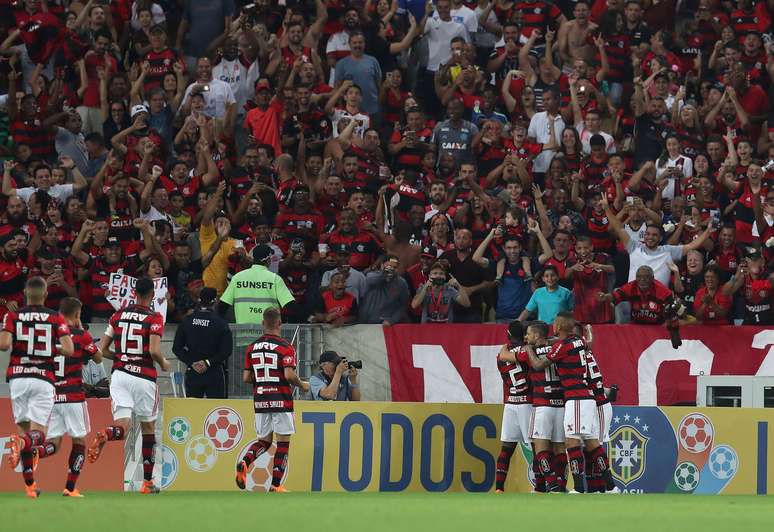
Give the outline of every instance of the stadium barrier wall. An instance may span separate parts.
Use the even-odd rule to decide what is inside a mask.
[[[679,349],[673,349],[665,328],[660,326],[617,325],[594,325],[593,330],[593,350],[606,385],[616,383],[619,387],[618,404],[647,406],[696,404],[696,383],[698,375],[743,375],[774,376],[774,329],[748,326],[686,326],[681,328],[683,344]],[[396,325],[383,328],[388,357],[392,401],[502,403],[502,381],[495,363],[495,357],[506,339],[505,325],[485,325],[440,324],[431,326],[413,325]]]
[[[77,486],[82,491],[120,491],[124,489],[124,450],[122,445],[106,445],[97,464],[84,463]],[[20,491],[23,487],[20,463],[14,471],[9,466],[5,457],[10,453],[9,436],[16,432],[10,399],[2,398],[0,402],[0,462],[0,491]],[[60,448],[56,454],[41,460],[35,474],[36,482],[42,491],[57,492],[64,488],[68,469],[68,459],[71,447],[70,436],[64,436]],[[109,399],[88,399],[87,403],[91,427],[94,431],[112,423],[111,403]],[[87,438],[87,445],[93,435],[93,431]]]
[[[285,486],[292,491],[421,491],[434,492],[457,491],[484,492],[493,490],[499,441],[502,405],[469,404],[306,402],[296,402],[296,432],[292,439]],[[615,407],[608,450],[615,483],[626,493],[741,494],[766,494],[774,476],[767,462],[774,423],[774,411],[763,409],[741,409],[665,407]],[[234,475],[236,463],[255,440],[253,404],[248,400],[225,400],[164,399],[163,444],[157,456],[163,489],[185,491],[210,490],[236,490]],[[512,458],[506,491],[531,492],[531,450],[523,445]],[[265,491],[271,483],[273,447],[250,467],[247,485],[252,491]]]

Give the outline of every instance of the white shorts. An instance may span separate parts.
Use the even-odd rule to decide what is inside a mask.
[[[564,421],[564,429],[567,437],[571,438],[584,440],[595,439],[599,438],[599,413],[597,409],[596,401],[592,399],[585,400],[568,400],[565,402]]]
[[[54,385],[42,379],[22,377],[11,379],[9,383],[10,395],[15,423],[32,422],[42,426],[47,426],[54,405],[55,391]]]
[[[128,374],[122,371],[114,371],[111,378],[110,389],[113,416],[114,420],[130,418],[133,412],[140,422],[149,422],[157,420],[159,399],[157,384],[153,381]]]
[[[537,406],[534,409],[531,421],[530,432],[532,439],[546,440],[559,443],[564,443],[565,437],[563,428],[564,408],[560,407]]]
[[[610,402],[597,406],[598,412],[599,436],[598,442],[602,443],[610,441],[610,428],[613,415],[613,408]]]
[[[293,412],[268,412],[264,413],[255,413],[255,427],[258,438],[262,438],[273,432],[280,435],[291,435],[295,433],[294,415]]]
[[[84,438],[90,431],[90,422],[86,401],[75,403],[55,403],[52,412],[47,433],[47,438],[54,438],[62,436],[66,434],[74,438]]]
[[[534,406],[530,404],[505,404],[503,412],[501,430],[501,442],[518,442],[531,443],[530,423]]]

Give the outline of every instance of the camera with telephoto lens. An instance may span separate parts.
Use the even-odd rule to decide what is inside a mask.
[[[666,325],[670,333],[670,337],[673,349],[678,349],[682,344],[679,328],[679,319],[683,317],[686,312],[686,308],[680,299],[675,298],[664,307],[664,314],[667,322]]]

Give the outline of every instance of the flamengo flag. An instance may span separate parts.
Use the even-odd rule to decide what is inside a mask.
[[[114,309],[118,310],[136,302],[135,286],[137,281],[135,277],[119,273],[111,273],[108,285],[106,299],[110,302]],[[167,304],[168,281],[166,277],[162,277],[153,279],[155,292],[154,297],[151,303],[151,310],[160,313],[164,322],[166,322]]]

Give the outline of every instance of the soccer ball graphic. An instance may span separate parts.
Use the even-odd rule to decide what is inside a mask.
[[[273,459],[276,448],[276,444],[272,443],[271,447],[265,452],[259,456],[257,460],[250,465],[246,479],[245,491],[252,491],[267,492],[272,482]],[[240,462],[249,448],[259,440],[253,440],[245,445],[240,452],[234,465]],[[289,465],[286,469],[283,481],[287,478],[289,470]]]
[[[235,447],[242,438],[243,430],[243,425],[242,420],[238,413],[230,408],[222,407],[211,411],[205,420],[204,427],[204,433],[212,442],[217,451],[229,451]]]
[[[199,472],[204,472],[209,471],[213,467],[217,460],[217,453],[215,447],[210,439],[203,435],[198,435],[191,438],[187,444],[185,450],[185,457],[187,465],[194,471]]]
[[[693,464],[689,462],[682,462],[677,467],[674,474],[674,480],[676,485],[681,491],[690,492],[694,490],[698,485],[700,476],[698,468]]]
[[[694,413],[685,417],[681,422],[679,428],[679,439],[682,447],[692,453],[701,453],[712,447],[712,443],[714,435],[714,429],[709,419],[702,414]]]
[[[176,443],[185,443],[190,436],[191,425],[188,419],[184,417],[175,417],[170,422],[168,426],[168,433],[171,440]]]
[[[161,489],[166,489],[175,481],[178,471],[178,462],[176,454],[166,445],[162,444],[160,447],[159,456],[159,460],[161,467],[161,481],[160,485]]]
[[[734,449],[726,445],[722,445],[715,448],[710,455],[709,459],[710,471],[714,477],[723,480],[731,479],[735,474],[739,466],[739,462],[737,454]]]

